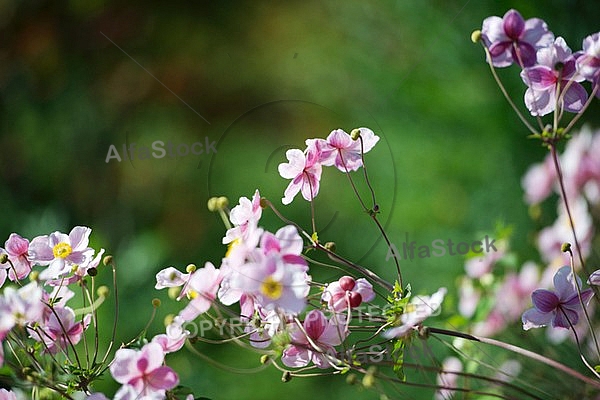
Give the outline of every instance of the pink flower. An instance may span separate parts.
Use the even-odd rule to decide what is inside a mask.
[[[320,158],[320,149],[317,142],[311,141],[304,153],[297,149],[290,149],[285,153],[289,163],[283,163],[278,166],[279,173],[283,178],[292,180],[289,184],[284,193],[282,203],[286,205],[291,203],[297,194],[301,192],[304,199],[310,201],[315,198],[319,191],[320,180],[322,171],[322,167],[319,162]]]
[[[31,260],[41,265],[47,265],[48,267],[40,273],[40,279],[45,280],[54,279],[66,274],[71,270],[72,266],[83,264],[91,258],[95,251],[88,246],[91,229],[87,227],[79,226],[75,226],[68,235],[59,232],[55,232],[49,235],[40,236],[33,239],[29,247]]]
[[[448,357],[443,361],[440,372],[437,377],[437,385],[443,388],[437,390],[434,396],[434,400],[447,400],[452,398],[456,392],[450,388],[456,388],[460,374],[463,370],[462,362],[456,357]]]
[[[521,185],[525,192],[525,200],[529,205],[539,203],[547,198],[552,192],[556,177],[556,171],[551,156],[547,156],[542,163],[533,164],[528,170],[521,181]]]
[[[178,315],[185,321],[190,321],[194,319],[199,315],[207,311],[211,307],[212,303],[215,299],[222,277],[219,270],[215,268],[212,263],[206,262],[204,267],[193,272],[190,278],[186,290],[186,294],[191,300],[188,304]]]
[[[8,390],[2,388],[1,390],[0,388],[0,400],[17,400],[16,394],[12,391]]]
[[[133,398],[124,396],[127,394],[135,394],[135,396],[155,396],[153,398],[164,398],[166,390],[172,389],[178,384],[179,379],[176,373],[169,367],[163,365],[164,359],[164,353],[160,344],[151,342],[143,346],[140,350],[126,349],[118,349],[110,366],[110,370],[114,379],[126,387],[120,395],[120,398]]]
[[[594,87],[600,83],[600,32],[586,37],[583,42],[583,55],[577,59],[577,66],[580,74],[587,80],[593,82]],[[596,92],[596,96],[600,98],[600,90]]]
[[[362,166],[362,154],[366,153],[372,149],[379,140],[379,137],[375,135],[373,131],[367,128],[359,128],[362,144],[360,139],[353,140],[349,134],[340,129],[335,130],[330,133],[326,140],[317,139],[321,141],[321,154],[320,156],[321,164],[325,166],[334,166],[342,172],[354,171]]]
[[[25,278],[31,270],[31,263],[28,256],[29,246],[29,241],[23,238],[19,235],[15,233],[12,233],[5,243],[5,249],[0,248],[0,255],[5,253],[12,264],[11,267],[9,263],[3,264],[0,268],[8,268],[8,278],[13,281]],[[4,280],[0,280],[0,288],[2,285]],[[15,275],[15,270],[16,272],[16,278]]]
[[[234,226],[227,230],[226,234],[222,241],[224,245],[237,240],[247,240],[250,234],[257,229],[258,225],[257,225],[262,215],[262,208],[260,204],[261,197],[257,188],[251,200],[245,197],[241,197],[239,200],[239,204],[232,208],[229,217],[231,222]]]
[[[383,336],[388,339],[396,338],[405,336],[419,325],[426,319],[436,313],[440,307],[443,300],[447,292],[447,288],[440,288],[437,292],[430,296],[416,296],[412,299],[407,308],[400,318],[401,325],[389,329],[383,333]]]
[[[349,276],[344,276],[337,281],[330,283],[325,289],[322,295],[322,301],[327,302],[329,308],[337,312],[346,310],[349,308],[356,308],[363,302],[369,302],[375,298],[375,294],[372,285],[364,278],[355,279]]]
[[[155,335],[151,341],[160,344],[165,354],[178,351],[182,348],[190,334],[189,330],[184,330],[183,325],[185,322],[182,317],[176,316],[173,321],[166,328],[166,334]]]
[[[552,291],[544,289],[538,289],[533,292],[531,296],[534,307],[524,312],[522,316],[523,328],[525,330],[542,327],[550,324],[554,327],[569,328],[573,325],[576,325],[579,319],[579,314],[582,310],[582,303],[586,306],[593,295],[592,289],[581,290],[581,281],[578,276],[573,276],[570,266],[563,266],[557,272],[554,277],[554,284],[556,291]],[[580,300],[577,286],[581,292],[581,300]]]
[[[536,18],[525,20],[518,11],[511,9],[501,18],[497,16],[488,17],[483,21],[482,36],[484,43],[489,50],[492,59],[491,62],[496,67],[506,67],[511,65],[515,62],[523,67],[528,67],[534,65],[536,61],[536,51],[541,48],[550,45],[554,39],[552,32],[549,32],[546,24],[543,20]]]
[[[156,273],[156,282],[155,289],[159,290],[160,289],[172,287],[178,287],[184,285],[189,280],[190,274],[181,272],[173,267],[168,267]]]
[[[329,320],[325,316],[320,310],[312,310],[307,314],[303,323],[303,330],[296,325],[291,334],[291,344],[283,351],[282,360],[283,364],[289,367],[303,367],[309,364],[311,361],[320,368],[327,368],[335,364],[336,352],[334,346],[338,346],[344,341],[348,334],[343,319],[338,315]]]
[[[5,288],[2,296],[0,296],[0,340],[3,340],[8,332],[15,326],[24,326],[32,322],[40,321],[43,315],[45,306],[42,302],[43,291],[36,282],[32,282],[18,289],[10,287]]]
[[[558,37],[551,46],[540,49],[537,54],[538,65],[524,69],[521,73],[521,77],[528,88],[525,94],[525,103],[531,114],[535,116],[542,116],[550,113],[556,109],[558,100],[558,109],[575,113],[580,112],[588,97],[585,88],[579,83],[585,79],[577,74],[576,65],[576,59],[562,37]]]
[[[256,253],[253,261],[246,264],[237,270],[232,277],[231,285],[239,289],[244,294],[253,298],[256,303],[268,310],[281,309],[285,312],[294,313],[299,313],[304,309],[309,289],[308,282],[310,278],[306,273],[306,269],[294,264],[287,263],[279,254],[270,254],[266,256]]]
[[[58,307],[54,306],[47,320],[34,331],[31,335],[37,341],[43,342],[45,346],[45,350],[52,354],[54,354],[61,350],[66,348],[71,344],[75,345],[80,341],[83,333],[89,324],[91,317],[90,313],[81,321],[75,321],[75,313],[70,307]]]

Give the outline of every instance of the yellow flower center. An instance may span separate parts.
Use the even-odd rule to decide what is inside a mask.
[[[196,298],[197,296],[198,298],[199,293],[192,289],[188,289],[187,294],[186,292],[188,299],[190,299],[191,300]]]
[[[63,259],[67,257],[72,253],[72,249],[70,245],[66,243],[62,242],[60,243],[59,243],[53,247],[53,254],[55,258],[63,258]]]
[[[283,285],[279,282],[275,280],[270,276],[261,284],[260,290],[263,294],[271,299],[275,300],[281,297],[283,290]]]

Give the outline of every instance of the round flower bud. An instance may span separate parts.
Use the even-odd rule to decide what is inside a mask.
[[[571,248],[571,244],[567,242],[566,242],[561,245],[561,251],[564,252],[570,252]]]
[[[153,307],[157,308],[160,307],[161,303],[160,299],[156,298],[155,297],[152,301],[152,303]]]
[[[350,134],[352,140],[357,140],[360,135],[360,129],[353,129]]]
[[[471,35],[471,41],[474,43],[476,43],[480,41],[482,36],[482,34],[481,30],[474,30]]]
[[[8,255],[5,253],[4,253],[0,255],[0,264],[3,264],[7,262],[8,260]]]
[[[107,286],[103,285],[97,288],[97,295],[104,298],[108,297],[109,293],[109,289]]]
[[[265,354],[263,354],[260,358],[260,363],[264,365],[270,362],[270,358],[269,355]]]
[[[222,210],[226,208],[229,204],[229,201],[227,197],[221,196],[216,199],[216,204],[218,209]]]
[[[292,376],[290,372],[289,371],[285,371],[282,376],[281,380],[285,383],[290,381],[292,378]]]
[[[98,273],[97,268],[90,268],[87,270],[87,274],[92,277],[96,276]]]
[[[175,299],[179,296],[181,289],[180,287],[170,287],[167,292],[170,299]]]
[[[218,210],[217,206],[218,198],[216,197],[212,197],[208,200],[207,205],[208,209],[210,212],[214,212]]]
[[[113,263],[113,257],[110,255],[108,255],[103,258],[103,264],[106,266]]]
[[[37,281],[39,276],[39,272],[37,271],[32,271],[29,275],[29,280],[33,282],[33,281]]]
[[[355,279],[349,276],[344,276],[338,280],[341,288],[345,291],[350,291],[355,287],[356,283]]]
[[[324,246],[325,248],[326,249],[332,252],[335,252],[336,248],[336,246],[335,242],[326,242]]]
[[[187,273],[191,273],[195,271],[196,271],[197,268],[195,264],[188,264],[186,267],[186,271]]]

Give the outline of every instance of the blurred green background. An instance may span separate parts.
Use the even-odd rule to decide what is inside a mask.
[[[92,245],[114,255],[118,268],[120,299],[119,342],[131,340],[149,320],[154,296],[168,301],[165,293],[153,291],[155,272],[169,265],[183,269],[189,263],[220,262],[226,249],[220,242],[225,230],[218,216],[205,208],[209,196],[226,195],[234,206],[240,196],[250,197],[257,188],[289,218],[310,229],[309,205],[299,197],[285,209],[279,201],[287,184],[276,172],[288,148],[304,148],[304,139],[327,136],[331,130],[370,126],[382,139],[366,159],[389,237],[400,246],[406,235],[421,244],[437,239],[469,242],[492,230],[498,221],[515,226],[512,246],[526,259],[536,257],[529,235],[532,229],[519,181],[529,164],[542,160],[545,149],[525,138],[527,133],[502,97],[489,72],[481,47],[468,39],[488,15],[501,15],[515,7],[527,18],[540,16],[577,51],[584,36],[598,30],[600,11],[595,1],[554,0],[518,1],[362,1],[212,2],[22,1],[0,0],[0,238],[17,231],[27,238],[80,225],[92,226]],[[280,383],[280,373],[272,368],[259,373],[239,374],[224,371],[188,354],[168,359],[194,393],[216,399],[248,398],[277,399],[285,396],[296,399],[329,398],[377,398],[377,393],[359,391],[332,377]],[[343,174],[327,169],[315,205],[321,241],[336,241],[339,252],[368,266],[387,279],[394,279],[394,268],[372,222],[362,212]],[[402,260],[404,276],[416,292],[430,292],[443,285],[453,288],[455,277],[464,270],[462,257]],[[150,146],[157,140],[179,144],[215,142],[216,153],[162,159],[106,160],[111,144],[123,155],[122,145]],[[206,346],[201,350],[223,364],[238,368],[257,367],[258,357],[232,346]],[[514,68],[499,72],[519,106],[525,89]],[[162,307],[149,331],[161,332],[163,317],[177,306]],[[284,224],[265,210],[262,225],[274,231]],[[586,120],[599,123],[598,106],[593,106]],[[338,273],[316,269],[314,275],[326,280]],[[107,378],[99,387],[110,392],[116,389]],[[112,304],[102,309],[109,322]]]

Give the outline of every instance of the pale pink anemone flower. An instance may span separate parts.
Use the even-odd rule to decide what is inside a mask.
[[[75,226],[68,235],[57,231],[49,235],[39,236],[33,239],[29,246],[31,261],[43,266],[49,266],[41,272],[39,276],[41,280],[48,280],[58,278],[70,272],[73,266],[83,264],[93,256],[94,250],[88,246],[91,229],[87,227],[79,226]]]
[[[319,141],[321,150],[320,159],[321,164],[325,166],[334,166],[342,172],[356,171],[363,165],[362,160],[362,155],[370,151],[379,141],[379,137],[371,130],[367,128],[359,128],[360,135],[361,139],[354,140],[350,135],[341,129],[337,129],[331,132],[325,140],[321,139],[316,139]],[[306,141],[308,145],[310,140],[316,140],[310,139]]]
[[[32,332],[31,336],[34,340],[44,343],[44,350],[52,354],[55,354],[71,345],[77,344],[81,339],[83,332],[89,325],[91,318],[91,314],[86,315],[82,321],[76,321],[74,311],[68,307],[59,307],[53,306],[53,310],[51,310],[46,321]]]
[[[388,339],[403,337],[407,335],[412,331],[419,327],[424,320],[438,312],[439,309],[447,291],[446,287],[442,287],[437,292],[430,296],[415,296],[410,302],[405,311],[400,317],[400,325],[387,330],[383,332],[383,336]]]
[[[12,233],[6,241],[4,248],[0,248],[0,255],[5,253],[12,264],[8,263],[0,265],[0,287],[2,286],[7,275],[11,281],[20,280],[26,277],[31,270],[31,263],[29,257],[29,241],[16,233]],[[9,274],[3,276],[2,269],[6,269],[3,274]]]
[[[320,154],[321,150],[317,141],[307,141],[308,148],[303,152],[298,149],[293,149],[287,150],[286,155],[288,162],[279,164],[278,169],[279,173],[283,178],[292,180],[286,189],[281,202],[285,205],[290,204],[298,193],[300,192],[305,200],[312,201],[317,195],[319,191],[322,168],[320,161],[321,156]]]
[[[164,398],[166,391],[175,388],[179,382],[177,374],[169,367],[164,365],[164,351],[160,344],[154,342],[150,342],[143,346],[140,350],[128,349],[118,349],[110,366],[110,371],[114,379],[124,386],[119,390],[121,398],[129,398],[123,397],[125,393],[134,393],[138,396],[163,396],[159,398]]]
[[[348,334],[343,317],[337,315],[328,320],[320,310],[312,310],[306,316],[301,328],[296,325],[292,328],[291,337],[291,344],[283,350],[282,360],[283,364],[289,367],[303,367],[307,365],[311,362],[320,368],[327,368],[336,364],[336,354],[335,346],[340,345],[344,341]]]

